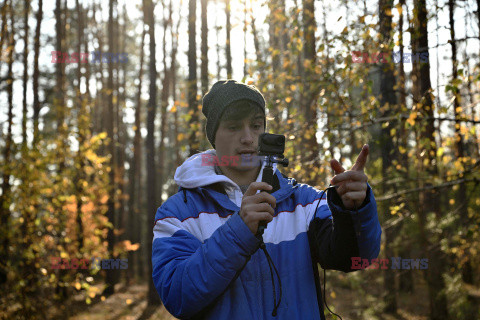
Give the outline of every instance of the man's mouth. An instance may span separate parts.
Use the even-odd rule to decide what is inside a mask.
[[[254,157],[252,156],[256,155],[256,152],[255,151],[243,151],[239,152],[239,153],[241,157],[241,158],[250,159]]]
[[[241,157],[245,159],[249,159],[248,160],[252,159],[254,154],[252,153],[244,153],[240,155],[242,156]]]

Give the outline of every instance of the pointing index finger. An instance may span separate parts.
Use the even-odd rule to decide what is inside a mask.
[[[363,171],[364,168],[366,163],[369,152],[369,146],[370,145],[366,144],[362,147],[362,149],[354,165],[351,169],[351,170],[358,171]]]

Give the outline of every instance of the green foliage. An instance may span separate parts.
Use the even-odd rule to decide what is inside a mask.
[[[2,238],[11,239],[8,254],[6,292],[10,293],[2,297],[2,312],[13,315],[17,318],[32,318],[33,313],[39,318],[44,318],[49,307],[54,303],[64,300],[68,292],[82,288],[89,291],[88,280],[92,270],[72,269],[52,269],[54,256],[69,260],[76,259],[90,259],[94,257],[108,257],[105,242],[107,226],[107,220],[105,216],[109,182],[107,172],[109,168],[105,157],[98,156],[98,150],[104,143],[106,135],[100,134],[87,139],[80,148],[81,156],[85,161],[81,180],[75,180],[80,169],[73,160],[78,154],[69,150],[63,150],[59,158],[58,146],[62,144],[60,136],[42,138],[33,148],[24,149],[15,156],[19,159],[16,166],[11,171],[14,183],[10,208],[10,227],[7,234],[1,234]],[[80,235],[77,222],[79,211],[84,228]],[[81,207],[76,206],[79,198],[83,201]],[[77,193],[81,184],[81,194]],[[84,239],[81,244],[78,239]]]

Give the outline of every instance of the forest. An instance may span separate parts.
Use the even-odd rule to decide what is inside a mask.
[[[154,219],[157,208],[179,189],[173,178],[175,171],[190,155],[212,148],[205,135],[206,120],[201,111],[203,96],[218,79],[232,79],[256,86],[266,98],[267,132],[286,135],[285,155],[291,164],[281,170],[285,175],[323,190],[334,175],[328,162],[334,158],[350,169],[363,145],[369,143],[370,152],[365,171],[375,195],[382,232],[381,249],[377,264],[351,274],[342,272],[318,269],[322,285],[326,279],[326,301],[330,309],[345,319],[457,319],[474,320],[480,317],[480,0],[117,0],[0,0],[0,319],[174,319],[163,306],[153,285],[151,257]],[[370,264],[356,260],[359,270]],[[326,310],[326,319],[340,319]]]

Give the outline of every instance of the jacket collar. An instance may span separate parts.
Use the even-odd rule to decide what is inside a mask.
[[[208,185],[191,189],[186,189],[188,190],[199,193],[203,195],[203,197],[208,198],[216,202],[225,209],[233,211],[236,211],[240,208],[230,200],[226,192],[222,183],[214,183],[209,185]],[[277,204],[283,200],[288,197],[294,192],[297,187],[297,182],[292,178],[288,178],[284,175],[277,169],[274,176],[273,183],[273,190],[272,195],[276,198]],[[179,191],[184,188],[180,187]]]

